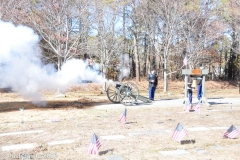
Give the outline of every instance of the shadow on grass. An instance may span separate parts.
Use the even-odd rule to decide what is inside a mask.
[[[232,104],[228,102],[207,102],[211,105],[215,105],[222,104]]]
[[[180,98],[165,98],[165,99],[160,99],[160,100],[157,100],[157,101],[161,101],[161,100],[175,100]],[[156,100],[155,101],[156,101]]]
[[[35,109],[45,110],[50,109],[65,109],[69,108],[82,109],[88,109],[101,104],[111,104],[108,102],[84,102],[78,101],[60,100],[54,100],[52,101],[42,101],[35,104],[30,101],[20,102],[13,102],[15,101],[7,102],[0,102],[0,112],[7,112],[16,111],[20,109],[20,108],[24,108],[24,110]],[[40,105],[40,104],[44,104],[45,105]]]
[[[109,150],[101,151],[100,150],[99,155],[104,155],[108,153],[109,152],[113,152],[115,150],[113,149],[107,149]]]
[[[152,102],[147,103],[141,102],[136,102],[138,103],[133,104],[139,106],[148,105],[152,105]]]
[[[127,122],[124,124],[129,124],[136,123],[138,122]]]
[[[194,140],[183,140],[179,143],[182,145],[187,144],[195,144],[196,141]]]

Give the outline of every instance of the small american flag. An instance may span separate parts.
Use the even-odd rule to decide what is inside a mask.
[[[240,135],[240,133],[233,125],[224,133],[224,137],[232,139],[235,138],[239,133]]]
[[[88,154],[92,154],[99,155],[99,153],[98,149],[101,147],[102,143],[98,138],[98,136],[94,133],[92,137],[90,145],[88,149]]]
[[[179,122],[172,136],[173,139],[179,142],[184,138],[187,134],[185,130],[181,124]]]
[[[120,118],[121,123],[124,124],[126,123],[126,112],[127,112],[126,108],[125,108]]]
[[[187,57],[186,55],[183,61],[183,63],[186,67],[188,61]]]

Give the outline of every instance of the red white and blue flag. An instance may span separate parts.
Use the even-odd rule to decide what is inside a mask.
[[[120,120],[122,124],[125,124],[126,122],[126,112],[127,112],[126,108],[125,108],[121,116],[120,115]]]
[[[188,61],[187,57],[186,55],[183,61],[183,63],[186,67]]]
[[[240,134],[240,130],[239,132],[233,125],[224,133],[224,137],[232,139],[236,137],[236,136]]]
[[[90,145],[88,149],[88,154],[92,154],[99,155],[99,153],[98,149],[101,147],[102,143],[98,138],[98,136],[94,133],[92,137]]]
[[[184,138],[187,134],[185,130],[181,124],[179,122],[172,136],[172,140],[173,139],[179,142]]]

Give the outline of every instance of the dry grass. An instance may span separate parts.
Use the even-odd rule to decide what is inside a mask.
[[[218,105],[207,107],[203,107],[201,114],[182,112],[182,105],[175,107],[168,107],[140,108],[128,107],[127,116],[127,124],[123,125],[117,121],[123,110],[111,108],[100,110],[95,109],[92,107],[102,103],[106,105],[110,103],[105,94],[101,94],[102,86],[97,84],[85,84],[73,87],[66,92],[66,97],[62,98],[53,98],[53,93],[44,91],[45,98],[49,103],[44,107],[38,107],[20,97],[19,94],[2,92],[0,96],[1,101],[0,106],[0,132],[2,133],[35,130],[44,130],[40,133],[28,134],[1,137],[0,142],[0,147],[9,145],[27,143],[37,143],[36,148],[25,150],[0,151],[1,159],[9,160],[13,155],[17,155],[21,153],[37,155],[41,154],[44,155],[51,154],[56,155],[58,160],[95,159],[104,160],[107,156],[114,155],[121,155],[124,160],[137,160],[180,159],[223,159],[239,159],[240,139],[226,139],[222,138],[225,129],[211,129],[211,127],[229,127],[233,124],[240,127],[240,110],[239,106]],[[238,87],[224,82],[210,82],[206,83],[207,93],[207,97],[239,97],[238,91]],[[112,140],[102,140],[103,144],[100,150],[100,156],[88,155],[87,150],[93,132],[99,136],[114,135],[124,135],[126,139]],[[195,140],[196,143],[182,145],[171,139],[172,133],[179,121],[184,128],[199,127],[206,127],[210,130],[198,131],[187,131],[188,135],[184,140]],[[169,85],[169,93],[163,93],[160,85],[156,95],[159,99],[168,98],[183,98],[183,82],[174,82]],[[189,154],[178,156],[164,156],[158,151],[177,150],[183,149],[189,152]],[[63,144],[51,146],[47,142],[62,140],[66,139],[75,140],[70,144]],[[141,82],[137,84],[142,95],[147,95],[146,82]],[[148,134],[136,136],[131,136],[128,134],[134,132],[143,133],[149,130]],[[18,108],[25,108],[23,116],[24,120],[21,124],[22,116]],[[200,153],[196,151],[204,148],[208,153]],[[213,110],[219,110],[214,112]]]

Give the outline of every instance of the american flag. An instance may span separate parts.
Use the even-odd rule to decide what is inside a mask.
[[[94,133],[92,137],[90,145],[88,149],[88,154],[92,154],[99,155],[99,153],[98,149],[101,147],[102,143],[98,138],[98,136]]]
[[[120,115],[120,120],[122,124],[125,124],[126,122],[126,112],[127,112],[126,108],[125,108],[121,116]]]
[[[240,134],[240,133],[233,125],[224,133],[224,137],[233,139],[234,138],[239,134]]]
[[[172,136],[173,139],[179,142],[184,138],[187,134],[185,130],[181,124],[179,122]]]
[[[186,55],[183,61],[183,63],[186,67],[188,61],[187,57]]]

